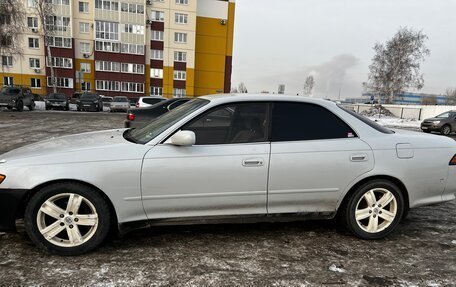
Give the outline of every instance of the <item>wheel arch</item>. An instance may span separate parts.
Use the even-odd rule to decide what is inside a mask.
[[[59,183],[75,183],[80,184],[93,189],[105,200],[109,207],[110,214],[111,218],[111,228],[117,228],[114,230],[118,230],[118,223],[117,214],[113,204],[109,197],[104,193],[101,189],[94,185],[81,180],[69,179],[61,179],[57,180],[54,180],[43,183],[29,190],[22,200],[17,213],[17,218],[24,218],[25,209],[32,196],[36,194],[41,189],[48,186]]]
[[[398,187],[402,194],[404,199],[404,213],[403,218],[405,218],[408,213],[409,207],[409,198],[408,191],[406,187],[402,181],[395,177],[387,175],[374,175],[362,179],[355,183],[348,191],[344,196],[340,203],[338,207],[338,214],[352,194],[361,186],[371,181],[380,179],[389,181],[393,183]]]

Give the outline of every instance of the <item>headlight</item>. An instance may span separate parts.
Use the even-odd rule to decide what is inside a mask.
[[[433,124],[436,125],[440,123],[440,121],[433,121]]]
[[[5,175],[1,175],[0,173],[0,184],[3,182],[6,177]]]

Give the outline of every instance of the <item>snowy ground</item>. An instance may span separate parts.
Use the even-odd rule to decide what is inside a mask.
[[[230,286],[456,286],[456,201],[445,204],[415,209],[411,211],[407,219],[403,220],[395,233],[383,240],[371,241],[359,240],[341,230],[334,221],[322,221],[264,224],[248,224],[160,227],[132,232],[122,239],[112,238],[95,251],[87,255],[67,258],[49,255],[38,250],[27,237],[23,230],[15,234],[0,233],[0,286]],[[72,133],[122,127],[125,114],[40,111],[20,113],[2,110],[0,114],[0,153],[37,141]]]
[[[395,117],[389,117],[381,116],[379,119],[378,114],[377,116],[373,116],[367,117],[370,119],[385,127],[398,128],[408,128],[419,129],[422,121],[412,120],[406,119],[402,119]]]

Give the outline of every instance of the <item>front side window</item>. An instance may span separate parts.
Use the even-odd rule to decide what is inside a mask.
[[[285,141],[319,140],[326,139],[352,138],[356,136],[355,132],[344,122],[334,114],[328,110],[318,105],[306,103],[280,102],[273,103],[272,122],[272,141],[278,142]]]
[[[183,127],[182,130],[186,130],[193,131],[196,136],[196,145],[230,144],[239,143],[246,143],[263,142],[267,141],[267,116],[269,108],[269,103],[239,103],[235,104],[231,104],[218,107],[212,109]]]

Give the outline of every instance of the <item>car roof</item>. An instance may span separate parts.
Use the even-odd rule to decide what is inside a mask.
[[[236,101],[283,101],[300,102],[311,103],[320,105],[325,106],[333,106],[337,104],[333,102],[328,100],[316,98],[312,98],[303,96],[292,95],[274,94],[242,94],[232,93],[228,94],[220,94],[210,95],[199,97],[215,103],[228,103]]]

